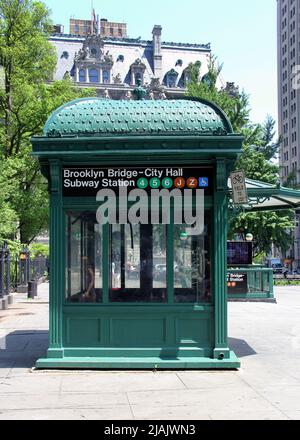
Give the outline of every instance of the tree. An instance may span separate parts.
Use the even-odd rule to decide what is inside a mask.
[[[201,81],[191,81],[188,85],[187,95],[205,99],[216,103],[226,113],[233,127],[234,132],[244,135],[243,153],[236,163],[236,169],[244,169],[247,178],[277,185],[279,181],[279,167],[272,160],[276,157],[281,140],[274,141],[275,132],[274,130],[275,122],[272,117],[268,116],[263,124],[252,124],[249,118],[250,109],[248,96],[244,92],[240,93],[236,87],[232,87],[232,83],[225,88],[218,90],[217,85],[217,78],[221,70],[216,68],[216,59],[214,56],[208,67],[209,71]],[[291,245],[291,231],[294,227],[293,211],[271,212],[260,212],[242,213],[238,215],[231,211],[229,215],[229,238],[233,238],[237,234],[244,236],[250,231],[254,237],[254,254],[267,253],[271,250],[272,243],[284,251]]]
[[[292,236],[291,232],[294,228],[294,212],[289,210],[274,212],[259,212],[245,213],[241,214],[237,217],[231,216],[229,223],[229,233],[232,238],[236,232],[245,237],[247,232],[251,232],[254,237],[253,245],[254,255],[258,255],[262,253],[268,254],[271,250],[273,244],[284,253],[288,250],[292,242]],[[245,142],[243,148],[243,153],[236,164],[236,169],[244,169],[247,178],[264,182],[275,185],[279,183],[279,166],[270,160],[275,158],[278,150],[279,141],[274,142],[275,133],[271,130],[274,126],[272,117],[267,117],[266,121],[261,125],[254,127],[247,127],[244,131],[245,135]]]
[[[212,56],[208,65],[208,72],[200,81],[200,71],[196,65],[192,63],[189,66],[189,71],[193,73],[189,76],[190,80],[187,86],[187,95],[197,97],[211,101],[218,105],[226,113],[230,120],[234,131],[238,132],[249,123],[249,116],[250,112],[249,103],[249,97],[244,92],[233,95],[229,93],[226,89],[219,90],[217,87],[217,80],[223,66],[216,66],[216,57]]]
[[[22,243],[29,243],[41,232],[47,228],[48,218],[48,197],[46,183],[40,172],[38,163],[30,157],[31,150],[30,137],[43,133],[42,129],[48,117],[54,109],[70,100],[81,97],[96,95],[94,90],[83,90],[75,89],[70,79],[48,83],[52,79],[56,63],[56,55],[53,47],[48,41],[51,29],[51,24],[48,10],[42,2],[30,0],[0,0],[0,63],[2,67],[2,88],[0,92],[0,118],[2,122],[0,126],[0,159],[4,164],[0,170],[6,178],[14,181],[13,187],[5,190],[1,187],[6,184],[5,178],[0,179],[0,192],[5,194],[3,201],[6,207],[6,211],[17,218],[20,236]]]
[[[281,139],[274,141],[275,131],[274,127],[276,123],[272,116],[268,115],[264,123],[260,128],[261,129],[261,133],[259,145],[257,145],[256,151],[257,151],[263,154],[266,160],[272,160],[277,156],[281,142]]]
[[[26,110],[34,105],[32,99],[38,99],[37,92],[40,85],[50,78],[56,64],[56,58],[54,50],[47,40],[51,26],[48,11],[43,3],[30,0],[0,0],[0,62],[2,66],[4,75],[4,88],[0,93],[0,105],[1,117],[4,123],[0,132],[2,150],[2,154],[7,157],[19,152],[24,134],[30,135],[36,132],[39,122],[33,119],[30,111],[28,115]]]

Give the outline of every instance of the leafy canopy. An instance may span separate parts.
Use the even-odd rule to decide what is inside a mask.
[[[275,162],[280,144],[280,140],[274,141],[275,133],[275,120],[269,115],[262,124],[253,124],[250,120],[250,111],[249,98],[244,91],[240,92],[232,83],[227,83],[226,87],[221,89],[217,87],[218,78],[222,68],[217,62],[217,58],[212,56],[208,65],[208,72],[201,79],[199,66],[191,65],[189,70],[193,73],[187,86],[187,95],[202,98],[214,102],[226,113],[233,127],[234,132],[244,135],[243,153],[236,163],[236,169],[244,169],[247,178],[277,185],[279,181],[279,166]],[[291,244],[291,232],[294,227],[294,215],[292,211],[281,211],[277,212],[257,212],[243,213],[237,216],[233,212],[229,212],[229,238],[240,237],[244,238],[249,231],[254,235],[254,251],[256,255],[269,252],[273,244],[285,252]]]
[[[38,163],[30,157],[31,151],[30,137],[41,134],[44,125],[51,112],[68,101],[82,97],[95,95],[95,91],[91,89],[87,90],[76,89],[69,78],[59,81],[52,81],[56,63],[56,53],[48,38],[52,29],[49,12],[45,5],[41,1],[25,0],[0,0],[0,63],[1,67],[0,84],[0,155],[1,164],[0,169],[0,237],[11,238],[19,236],[23,243],[29,243],[39,234],[48,228],[48,201],[47,184],[40,172]]]

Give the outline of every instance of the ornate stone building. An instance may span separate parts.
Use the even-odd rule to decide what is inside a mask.
[[[132,92],[139,82],[146,88],[150,99],[165,98],[171,98],[177,96],[182,96],[185,92],[185,87],[189,72],[188,67],[190,63],[201,62],[200,76],[204,77],[208,70],[208,63],[211,53],[210,44],[190,44],[167,42],[161,40],[162,26],[155,25],[152,32],[152,40],[148,41],[139,39],[102,37],[101,35],[78,36],[61,34],[53,34],[50,40],[57,50],[57,67],[54,79],[61,79],[68,74],[79,87],[95,87],[99,96],[115,99],[130,99]]]

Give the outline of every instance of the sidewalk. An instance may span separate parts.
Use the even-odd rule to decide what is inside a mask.
[[[38,299],[28,300],[26,294],[18,294],[9,309],[0,312],[0,419],[84,419],[165,420],[256,419],[300,419],[300,287],[284,287],[274,289],[278,304],[258,303],[229,303],[229,325],[230,345],[241,359],[241,369],[237,371],[165,371],[161,372],[143,371],[74,371],[32,370],[35,360],[44,355],[47,348],[48,330],[48,284],[41,284],[38,291]],[[6,334],[6,349],[1,348]]]

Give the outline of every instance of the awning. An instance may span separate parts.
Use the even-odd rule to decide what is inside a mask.
[[[234,207],[240,206],[246,211],[261,211],[289,209],[293,209],[295,210],[300,209],[300,190],[297,190],[274,185],[259,181],[248,179],[246,179],[246,185],[248,194],[249,202],[248,204],[238,205],[233,205],[232,197],[230,200],[229,207],[233,208]],[[231,195],[231,180],[228,178],[228,184],[229,192]]]

